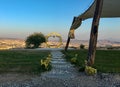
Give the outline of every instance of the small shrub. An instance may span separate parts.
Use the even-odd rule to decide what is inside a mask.
[[[46,59],[41,59],[40,62],[42,71],[46,71],[47,69],[47,71],[51,69],[51,63],[50,65],[51,57],[51,56],[50,53]]]
[[[71,57],[71,62],[72,64],[76,64],[77,62],[77,56],[79,55],[75,54],[75,55],[72,59]]]
[[[96,69],[92,67],[87,65],[87,60],[85,60],[85,73],[88,75],[95,75],[97,73],[97,69]]]
[[[85,73],[88,75],[93,75],[97,73],[97,69],[94,68],[90,66],[85,66]]]
[[[85,47],[85,45],[81,44],[80,47],[80,49],[84,49]]]

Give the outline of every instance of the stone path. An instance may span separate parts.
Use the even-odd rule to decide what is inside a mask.
[[[63,54],[59,51],[57,50],[53,50],[52,52],[51,50],[52,58],[51,62],[52,66],[52,70],[49,72],[45,72],[47,73],[42,74],[42,77],[57,78],[63,79],[74,78],[77,76],[78,76],[78,72],[73,65],[72,66],[69,62],[65,62],[67,61],[63,58]]]

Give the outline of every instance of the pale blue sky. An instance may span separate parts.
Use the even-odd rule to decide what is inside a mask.
[[[19,38],[25,39],[29,34],[36,32],[41,32],[44,34],[46,34],[52,32],[57,32],[61,34],[64,38],[66,38],[74,16],[77,16],[85,11],[90,5],[93,1],[94,0],[0,0],[0,37],[4,37]],[[99,32],[99,39],[113,39],[120,40],[120,18],[114,18],[110,19],[101,19],[100,23]],[[76,39],[89,39],[92,20],[93,19],[89,19],[84,21],[80,28],[77,29],[75,33],[76,37]]]

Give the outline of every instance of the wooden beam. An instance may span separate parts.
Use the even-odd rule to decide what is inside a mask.
[[[66,52],[67,50],[69,45],[70,39],[70,37],[68,37],[65,49]]]
[[[103,5],[103,0],[96,0],[96,6],[94,14],[94,16],[92,24],[90,37],[89,46],[87,59],[88,61],[88,65],[91,66],[94,64],[96,49],[97,40],[98,34],[98,28],[101,14]]]
[[[70,36],[68,35],[67,43],[66,44],[65,51],[67,51],[70,41]],[[71,27],[75,21],[76,16],[75,18],[74,16],[72,24]],[[71,28],[70,27],[70,29],[71,29]]]

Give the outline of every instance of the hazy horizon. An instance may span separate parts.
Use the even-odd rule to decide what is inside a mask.
[[[26,38],[20,38],[8,37],[0,37],[0,39],[11,39],[15,40],[13,39],[18,40],[26,40]],[[107,41],[120,42],[120,40],[109,38],[107,39],[98,39],[98,41]],[[83,41],[89,41],[89,39],[78,39],[74,38],[76,39],[71,39],[71,41],[76,41],[74,40]],[[67,41],[67,38],[62,38],[63,41]],[[53,40],[55,40],[54,37]],[[58,39],[59,39],[59,38],[58,37]],[[57,41],[58,41],[58,40],[57,39]]]

